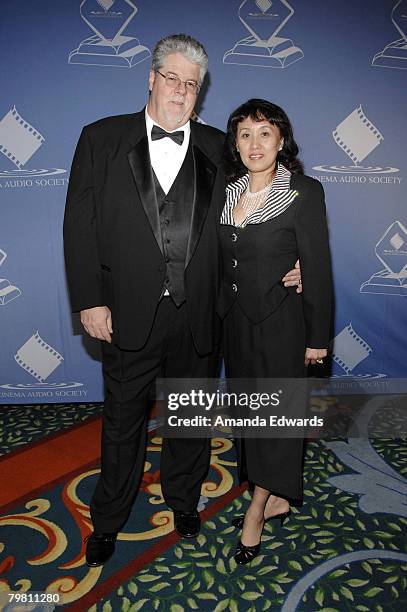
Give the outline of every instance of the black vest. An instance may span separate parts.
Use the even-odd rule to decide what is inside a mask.
[[[190,231],[194,191],[194,167],[192,151],[190,143],[183,164],[167,195],[164,192],[154,172],[153,173],[156,196],[159,213],[164,257],[166,264],[166,275],[163,292],[167,289],[174,302],[179,307],[185,300],[184,274],[186,257]]]

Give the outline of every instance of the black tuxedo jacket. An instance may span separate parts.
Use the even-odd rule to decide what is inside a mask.
[[[166,270],[161,239],[160,226],[143,109],[140,113],[105,118],[84,128],[79,140],[72,165],[64,221],[64,244],[67,276],[73,312],[105,304],[111,309],[113,321],[113,342],[121,348],[136,350],[144,345],[152,326],[155,313],[162,291]],[[218,237],[218,220],[224,202],[225,184],[222,169],[223,131],[191,121],[191,141],[194,163],[194,198],[185,269],[186,306],[192,335],[198,352],[202,354],[210,352],[219,335],[219,323],[216,310],[219,280]]]

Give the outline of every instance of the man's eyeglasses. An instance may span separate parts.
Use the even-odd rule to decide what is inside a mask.
[[[200,86],[196,81],[192,80],[182,81],[177,75],[170,73],[164,74],[157,70],[155,71],[164,78],[168,87],[174,88],[178,88],[181,83],[185,85],[187,92],[194,94],[198,94],[200,90]]]

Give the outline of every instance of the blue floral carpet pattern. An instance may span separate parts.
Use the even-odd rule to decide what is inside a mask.
[[[243,612],[268,610],[286,612],[341,612],[345,611],[376,612],[407,610],[407,495],[405,478],[407,450],[404,440],[382,440],[368,441],[357,440],[348,442],[331,442],[315,441],[308,444],[305,463],[305,500],[301,509],[294,508],[292,514],[282,527],[275,520],[267,523],[263,533],[261,554],[247,566],[237,566],[233,559],[233,552],[239,532],[231,526],[231,517],[244,513],[251,496],[246,492],[204,524],[201,534],[195,542],[182,541],[151,563],[109,597],[98,603],[92,610],[106,612],[117,611],[158,610],[169,612],[196,610]],[[356,459],[365,465],[366,445],[376,462],[369,470],[370,483],[373,487],[389,469],[400,490],[383,491],[375,499],[376,507],[369,513],[362,509],[364,502],[363,490],[347,492],[345,486],[353,489]],[[386,504],[387,493],[399,496],[399,504],[389,508]],[[353,470],[344,462],[352,463]],[[352,462],[346,455],[352,453]]]
[[[277,521],[268,521],[263,532],[261,554],[247,566],[237,566],[232,557],[239,531],[230,524],[235,515],[244,513],[250,499],[249,492],[244,492],[223,507],[219,496],[218,509],[204,524],[200,536],[195,540],[172,541],[136,573],[89,606],[81,607],[81,600],[72,600],[65,607],[95,612],[138,611],[184,612],[191,610],[223,611],[340,612],[344,611],[377,612],[399,612],[407,609],[407,446],[405,440],[371,439],[367,437],[332,441],[314,440],[307,445],[304,469],[304,505],[295,509],[282,527]],[[85,405],[19,406],[1,407],[0,448],[3,454],[101,414],[101,404]],[[218,459],[214,464],[219,481],[230,496],[235,482],[234,456],[222,460],[222,440],[218,440]],[[150,505],[159,499],[159,471],[146,471],[146,512],[151,512]],[[125,544],[132,556],[142,553],[144,542],[136,539]],[[208,499],[211,494],[211,482],[201,508],[209,507]],[[154,468],[160,451],[157,438],[156,443]],[[94,587],[103,583],[106,567]],[[374,405],[367,407],[366,414],[374,414]]]

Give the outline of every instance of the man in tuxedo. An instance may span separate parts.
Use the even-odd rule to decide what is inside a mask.
[[[219,129],[189,121],[207,68],[208,58],[203,46],[190,36],[181,34],[162,38],[154,49],[149,77],[149,98],[146,108],[135,114],[105,118],[85,127],[79,139],[72,166],[65,214],[64,231],[66,268],[73,310],[80,311],[81,321],[87,333],[102,341],[102,362],[106,393],[103,420],[101,473],[90,506],[94,531],[87,543],[86,562],[91,567],[102,565],[113,553],[117,534],[128,518],[143,471],[147,432],[148,396],[157,376],[173,378],[214,378],[218,370],[219,323],[215,310],[219,280],[217,244],[217,226],[224,200],[225,187],[221,161],[224,135]],[[173,511],[176,531],[183,537],[194,537],[199,533],[200,519],[197,510],[201,486],[209,467],[210,441],[193,439],[164,439],[161,456],[161,486],[166,503]]]

